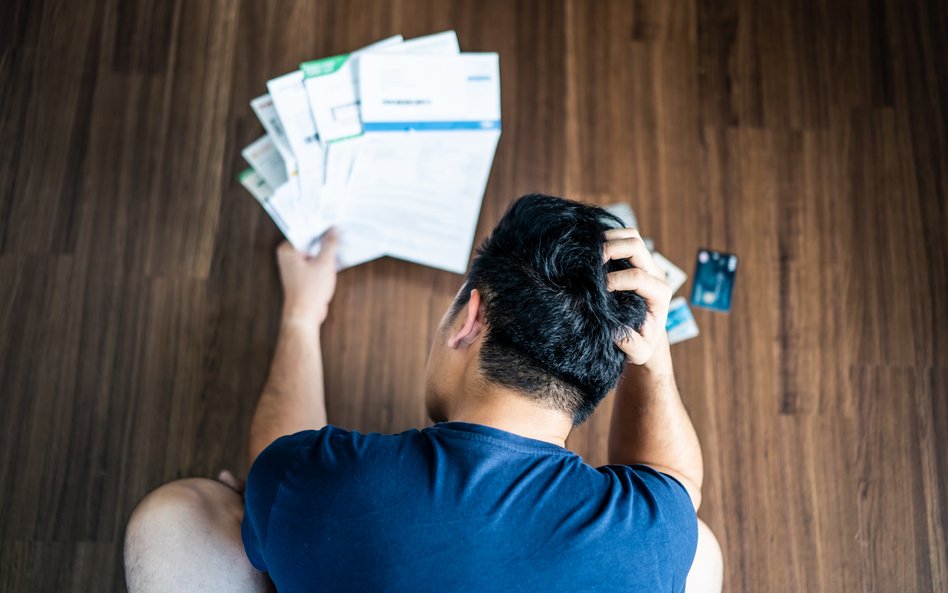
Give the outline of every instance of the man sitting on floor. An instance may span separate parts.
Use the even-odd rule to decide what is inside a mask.
[[[278,591],[684,591],[721,590],[721,556],[714,537],[696,517],[703,474],[700,444],[676,388],[665,324],[671,293],[638,233],[599,208],[543,195],[528,195],[516,201],[478,251],[462,288],[436,331],[427,366],[425,401],[434,426],[393,435],[362,434],[327,425],[319,331],[334,292],[336,239],[330,233],[317,257],[309,258],[282,244],[277,254],[285,296],[281,331],[270,374],[251,425],[249,452],[253,464],[245,488],[226,472],[219,480],[191,479],[166,484],[144,499],[130,518],[124,551],[129,591]],[[571,429],[583,422],[617,384],[609,443],[609,465],[593,468],[564,446]]]

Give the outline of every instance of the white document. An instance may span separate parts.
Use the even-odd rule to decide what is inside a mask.
[[[340,209],[347,196],[349,182],[355,161],[364,144],[364,138],[361,136],[351,138],[330,143],[326,147],[326,183],[323,189],[321,211],[327,219],[334,220],[338,217]]]
[[[616,216],[622,221],[626,228],[631,228],[638,229],[637,219],[630,205],[626,203],[618,203],[602,207],[607,211]]]
[[[265,210],[283,234],[296,248],[314,255],[319,251],[321,244],[320,239],[312,240],[305,231],[293,231],[281,215],[280,208],[287,215],[294,215],[294,207],[292,192],[293,184],[284,184],[277,192],[251,167],[238,174],[238,180]],[[342,236],[337,258],[337,269],[343,269],[375,259],[384,255],[373,235],[355,222],[340,230]]]
[[[483,196],[500,132],[499,62],[497,54],[463,54],[452,56],[366,54],[359,61],[364,141],[353,166],[347,199],[341,213],[341,226],[354,221],[374,230],[388,255],[461,274],[466,270]]]
[[[238,175],[238,180],[256,200],[262,204],[272,197],[273,191],[272,187],[255,171],[251,168],[247,168]]]
[[[395,55],[388,53],[367,53],[360,61],[360,90],[365,132],[494,131],[500,131],[499,59],[496,53],[468,53],[456,55]]]
[[[287,136],[273,102],[269,94],[265,94],[252,100],[250,104],[267,134],[271,139],[287,165],[288,173],[295,170],[295,159],[292,150],[289,145]]]
[[[358,103],[356,63],[360,54],[366,51],[384,49],[402,44],[403,40],[401,34],[380,41],[352,53],[301,63],[300,68],[304,75],[304,83],[312,115],[321,141],[324,145],[329,142],[361,134],[361,123]]]
[[[652,257],[655,262],[664,273],[666,278],[666,282],[670,287],[673,294],[684,284],[687,279],[687,274],[673,263],[657,251],[652,251]]]
[[[284,161],[268,134],[264,135],[242,150],[241,154],[247,162],[267,183],[271,187],[278,187],[287,182],[288,177]]]
[[[289,145],[296,159],[299,175],[299,190],[301,198],[317,202],[320,198],[320,191],[324,181],[324,154],[317,135],[316,128],[311,115],[303,83],[303,73],[298,70],[268,81],[267,86],[283,128],[286,132]]]
[[[305,74],[304,84],[321,142],[325,150],[325,186],[322,198],[322,211],[324,216],[334,219],[345,196],[355,157],[361,147],[361,136],[363,132],[359,102],[358,61],[366,52],[397,53],[423,53],[456,55],[460,52],[457,36],[453,30],[404,41],[398,36],[383,40],[349,54],[303,63],[300,68]]]
[[[323,186],[320,198],[320,215],[327,220],[335,220],[340,205],[345,196],[346,185],[358,147],[352,143],[336,146],[331,151],[328,143],[361,134],[361,124],[354,84],[355,72],[352,66],[360,53],[368,50],[381,49],[401,44],[404,39],[400,34],[373,44],[356,52],[303,63],[300,67],[304,75],[303,84],[307,94],[310,109],[324,152],[324,169]]]
[[[455,31],[450,30],[407,40],[400,44],[379,48],[372,47],[367,49],[384,53],[417,54],[444,55],[456,55],[460,53],[460,48],[457,36]]]
[[[275,189],[273,195],[268,202],[269,206],[287,223],[283,233],[296,249],[309,253],[313,253],[318,250],[319,240],[322,235],[330,227],[329,223],[320,218],[317,204],[302,197],[296,184],[287,183]]]
[[[447,31],[402,42],[401,37],[386,39],[352,53],[304,63],[300,66],[305,75],[304,83],[321,142],[326,143],[357,136],[363,132],[359,104],[358,59],[367,52],[400,53],[458,54],[460,50],[455,32]]]
[[[313,254],[319,252],[322,236],[332,224],[341,234],[337,267],[344,268],[387,255],[459,273],[466,270],[484,192],[500,132],[499,68],[497,54],[460,54],[456,33],[451,31],[405,41],[398,35],[348,55],[303,64],[302,69],[268,81],[268,93],[250,102],[268,135],[241,151],[252,167],[239,177],[295,248]]]
[[[288,227],[286,223],[276,210],[271,206],[270,201],[274,193],[273,188],[264,179],[260,174],[249,167],[238,175],[238,180],[259,203],[268,214],[282,233],[286,236],[288,232]]]
[[[334,226],[340,236],[340,241],[337,261],[339,269],[347,268],[379,258],[386,255],[383,244],[378,236],[375,225],[370,222],[354,219],[338,221]]]

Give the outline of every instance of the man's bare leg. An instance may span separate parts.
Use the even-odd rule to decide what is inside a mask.
[[[250,564],[242,544],[240,528],[243,512],[243,497],[232,487],[215,480],[197,478],[176,481],[162,486],[147,496],[135,509],[127,527],[124,551],[126,582],[129,593],[166,592],[191,592],[252,593],[273,591],[269,579]],[[228,475],[221,478],[233,482],[233,478]]]
[[[723,557],[718,541],[710,529],[703,521],[698,520],[698,543],[695,558],[690,572],[687,577],[685,593],[721,593],[723,586]]]

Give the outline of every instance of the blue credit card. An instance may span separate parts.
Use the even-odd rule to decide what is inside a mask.
[[[738,260],[737,255],[705,249],[699,249],[697,257],[691,301],[692,306],[705,308],[721,312],[729,312],[732,304],[733,288]]]
[[[672,345],[697,336],[699,335],[699,330],[695,320],[686,302],[684,297],[676,297],[670,302],[668,315],[666,325],[666,329],[669,341]]]

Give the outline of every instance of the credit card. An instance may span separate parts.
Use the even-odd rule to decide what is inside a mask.
[[[721,312],[729,312],[732,304],[733,288],[738,261],[737,255],[706,249],[700,249],[697,254],[693,289],[691,297],[691,305]]]
[[[671,302],[668,316],[666,324],[666,328],[670,344],[675,344],[699,335],[698,327],[684,297],[676,297]]]

